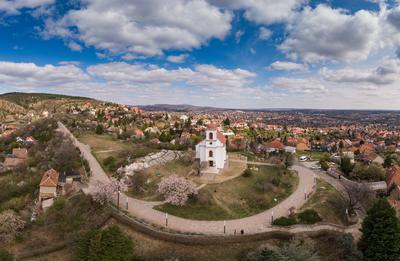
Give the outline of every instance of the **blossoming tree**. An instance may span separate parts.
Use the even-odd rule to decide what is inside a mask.
[[[198,193],[193,183],[185,179],[186,178],[179,177],[175,175],[171,175],[171,176],[163,178],[158,185],[158,192],[164,196],[166,202],[178,206],[184,206],[187,201],[190,195],[195,195]]]
[[[0,242],[9,242],[13,240],[13,239],[19,231],[23,229],[25,225],[25,221],[24,221],[14,212],[10,210],[7,210],[0,214]]]
[[[126,191],[127,187],[125,183],[117,180],[115,179],[111,179],[111,181],[107,183],[104,183],[99,181],[96,186],[94,193],[92,195],[94,201],[102,205],[106,204],[108,202],[112,202],[112,201],[117,195],[118,191]]]

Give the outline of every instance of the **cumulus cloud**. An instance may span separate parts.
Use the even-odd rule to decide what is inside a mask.
[[[78,67],[72,64],[66,64],[57,66],[51,65],[38,66],[33,63],[17,63],[0,61],[0,85],[26,87],[51,87],[62,86],[74,83],[87,81],[91,78]]]
[[[233,89],[243,87],[250,82],[252,78],[256,76],[255,74],[246,70],[240,69],[229,70],[227,69],[218,68],[212,65],[196,65],[194,69],[188,68],[181,68],[169,70],[155,66],[150,66],[142,64],[130,64],[122,62],[115,62],[106,64],[92,65],[87,68],[88,73],[93,76],[102,78],[108,82],[126,83],[135,84],[147,84],[163,86],[171,86],[176,82],[181,82],[190,86],[203,88],[203,90],[209,90],[224,89],[234,91]]]
[[[273,70],[293,71],[303,71],[307,70],[307,66],[304,64],[296,63],[292,62],[280,61],[276,61],[269,66],[268,69]]]
[[[397,30],[400,30],[400,6],[395,8],[391,10],[390,10],[387,16],[387,18],[390,24],[394,26]]]
[[[380,19],[378,14],[361,10],[352,15],[341,9],[334,9],[328,6],[320,4],[314,9],[307,7],[300,13],[296,17],[287,27],[288,36],[278,48],[285,53],[291,58],[301,58],[307,61],[312,62],[327,60],[343,61],[348,62],[362,60],[366,59],[375,48],[377,48],[380,41]]]
[[[236,10],[244,10],[244,14],[246,18],[250,21],[260,24],[271,24],[276,23],[285,22],[289,20],[293,17],[295,13],[306,1],[304,0],[238,0],[210,0],[208,1],[224,8],[230,8]]]
[[[199,47],[212,38],[222,39],[230,32],[232,16],[231,12],[222,10],[202,0],[150,0],[144,1],[140,0],[130,1],[119,0],[115,1],[101,0],[88,0],[85,6],[78,10],[71,10],[62,18],[56,21],[48,20],[42,34],[48,37],[72,38],[83,42],[87,46],[93,46],[98,49],[105,50],[114,54],[119,54],[129,52],[148,56],[161,55],[163,51],[171,49],[188,50]]]
[[[34,9],[40,7],[46,6],[51,4],[55,1],[53,0],[3,0],[1,1],[0,2],[0,12],[4,12],[7,14],[12,15],[16,15],[20,13],[20,10],[25,8],[30,9]]]
[[[283,90],[284,90],[290,93],[307,94],[318,94],[327,92],[327,89],[323,83],[319,79],[313,78],[296,78],[282,77],[279,77],[272,79],[272,87],[276,89]]]
[[[171,55],[167,57],[167,61],[171,62],[172,63],[182,63],[190,56],[187,54],[181,54],[179,55]]]
[[[396,59],[390,59],[383,61],[380,65],[373,69],[356,69],[348,68],[336,70],[331,70],[326,68],[322,68],[320,72],[321,76],[327,81],[339,83],[366,83],[370,84],[374,86],[374,88],[378,85],[389,85],[399,80],[400,70],[400,61]]]

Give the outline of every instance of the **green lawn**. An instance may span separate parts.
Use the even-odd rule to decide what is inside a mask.
[[[90,133],[78,136],[78,138],[81,142],[89,145],[94,155],[102,166],[109,174],[113,174],[103,165],[103,160],[111,156],[115,158],[117,163],[126,160],[128,156],[132,159],[144,156],[158,150],[150,147],[145,144],[139,143],[135,143],[128,141],[119,140],[111,136],[106,134],[100,135]]]
[[[257,166],[258,170],[254,170],[250,177],[245,177],[241,176],[232,180],[219,184],[208,185],[201,189],[196,197],[192,199],[183,207],[174,206],[167,204],[155,207],[157,209],[181,217],[200,220],[219,220],[241,218],[259,213],[274,206],[290,195],[294,191],[298,184],[298,176],[287,171],[281,168],[268,166]]]
[[[109,135],[85,134],[78,137],[79,140],[84,143],[89,145],[91,147],[92,151],[99,160],[102,160],[110,156],[117,157],[119,152],[132,150],[133,144],[129,142],[118,140]]]
[[[344,204],[343,203],[343,199],[339,192],[332,186],[328,183],[318,178],[317,183],[317,191],[312,195],[310,199],[303,207],[299,212],[306,209],[313,209],[318,212],[323,222],[328,222],[343,225],[348,225],[348,222],[346,221]]]

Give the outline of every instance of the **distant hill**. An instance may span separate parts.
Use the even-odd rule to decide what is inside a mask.
[[[58,100],[94,100],[90,98],[89,98],[74,96],[61,95],[57,94],[34,93],[28,93],[11,92],[11,93],[0,94],[0,99],[3,100],[13,103],[22,107],[25,108],[31,107],[34,104],[41,103],[46,100],[53,100],[51,101]]]
[[[156,104],[152,105],[140,105],[138,106],[146,111],[165,111],[184,112],[205,111],[214,111],[231,110],[229,109],[225,109],[212,107],[204,106],[197,106],[185,104],[176,105],[164,104]]]
[[[263,109],[264,108],[256,109],[248,109],[226,108],[222,108],[206,106],[199,106],[184,104],[173,105],[167,104],[156,104],[152,105],[140,105],[138,106],[146,111],[159,111],[182,112],[208,112],[231,111],[238,111],[255,112],[260,111],[258,112],[269,111],[289,111],[294,109],[284,109],[286,108],[278,109],[267,109],[269,108]]]

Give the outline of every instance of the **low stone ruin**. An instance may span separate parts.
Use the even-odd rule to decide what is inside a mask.
[[[140,158],[139,158],[129,165],[127,165],[118,169],[118,172],[128,176],[132,176],[135,172],[143,170],[147,168],[161,164],[178,159],[184,155],[184,152],[180,151],[168,150],[162,150],[159,152],[155,153],[151,153],[144,157]]]

